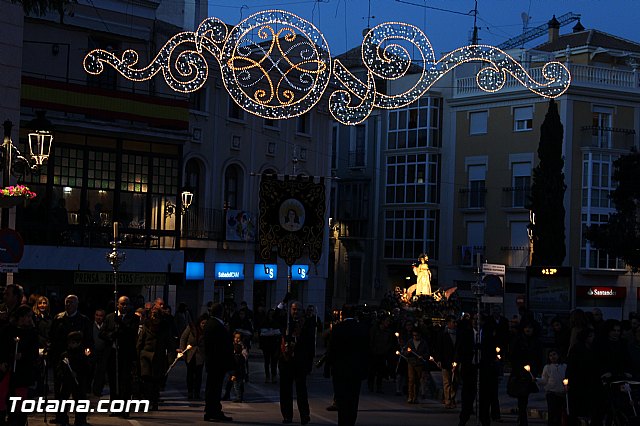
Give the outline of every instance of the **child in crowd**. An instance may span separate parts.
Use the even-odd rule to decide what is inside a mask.
[[[548,426],[559,426],[567,423],[562,419],[566,419],[566,391],[563,382],[567,368],[566,364],[560,362],[559,353],[555,350],[551,350],[548,354],[548,363],[543,367],[542,376],[538,381],[545,389],[548,408]]]
[[[243,402],[244,386],[244,382],[247,372],[246,366],[249,353],[243,342],[243,335],[239,331],[233,334],[234,358],[234,362],[235,368],[230,374],[229,378],[226,385],[225,393],[222,400],[229,400],[231,388],[233,387],[235,395],[233,402]]]

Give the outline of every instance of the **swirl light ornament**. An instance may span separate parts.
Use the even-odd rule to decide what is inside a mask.
[[[209,74],[205,52],[218,61],[225,88],[237,104],[250,113],[269,119],[287,119],[306,113],[321,99],[332,77],[338,86],[329,96],[329,109],[334,118],[344,124],[353,125],[363,122],[375,108],[394,109],[411,104],[422,96],[444,75],[459,65],[473,61],[487,64],[475,76],[479,88],[488,93],[499,91],[510,77],[531,91],[543,97],[554,98],[561,96],[569,88],[571,77],[566,65],[555,61],[544,64],[541,70],[541,81],[537,81],[517,60],[494,46],[472,45],[459,48],[436,60],[431,44],[423,31],[413,25],[397,22],[383,23],[371,29],[364,37],[361,49],[361,60],[366,73],[365,81],[361,80],[337,59],[331,60],[329,47],[321,32],[311,23],[296,15],[282,10],[267,10],[251,15],[229,30],[228,25],[216,18],[206,18],[195,32],[182,32],[172,37],[162,48],[150,64],[144,67],[138,67],[138,53],[128,49],[120,57],[99,48],[88,53],[84,60],[85,72],[96,75],[102,72],[106,63],[126,78],[135,81],[146,81],[162,71],[164,79],[173,90],[185,93],[196,91],[205,84]],[[412,86],[402,93],[387,94],[376,91],[376,79],[395,80],[411,76]]]

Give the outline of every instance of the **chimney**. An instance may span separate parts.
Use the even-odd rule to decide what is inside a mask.
[[[559,32],[560,24],[557,20],[554,14],[552,18],[548,23],[548,31],[549,37],[548,42],[550,43],[556,41],[559,37]]]

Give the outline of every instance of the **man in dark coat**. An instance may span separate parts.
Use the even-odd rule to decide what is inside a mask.
[[[345,305],[342,310],[343,320],[332,328],[326,362],[330,365],[333,384],[335,401],[338,408],[338,426],[352,426],[356,424],[361,384],[362,379],[367,379],[370,354],[369,331],[365,324],[354,319],[353,308]]]
[[[131,399],[132,393],[132,378],[134,374],[137,354],[136,347],[138,337],[139,319],[130,309],[130,301],[128,297],[122,295],[118,300],[118,307],[117,312],[112,312],[107,315],[99,335],[111,349],[108,353],[108,373],[111,399]],[[128,417],[129,413],[124,412],[123,416]]]
[[[83,352],[87,349],[93,352],[92,327],[92,322],[89,318],[78,311],[79,300],[76,295],[68,295],[65,299],[65,310],[55,316],[52,322],[49,337],[49,363],[53,366],[59,366],[62,360],[61,356],[67,349],[67,343],[69,334],[73,332],[77,332],[81,333],[81,345]],[[62,384],[60,375],[54,374],[54,395],[56,399],[60,399],[60,393]],[[57,415],[55,421],[62,422],[63,418]],[[88,380],[85,374],[78,380]],[[80,383],[84,387],[87,383]]]
[[[295,382],[297,403],[301,424],[304,425],[310,422],[310,412],[306,379],[312,369],[314,353],[315,320],[305,317],[302,304],[296,301],[288,302],[289,293],[283,305],[279,306],[277,311],[281,319],[281,329],[283,340],[281,347],[281,356],[279,362],[279,368],[281,376],[280,383],[280,407],[284,424],[292,423],[293,413],[293,386]],[[290,314],[287,324],[287,311],[284,305],[288,305]]]
[[[222,318],[224,314],[224,306],[218,303],[214,303],[210,309],[210,317],[205,326],[204,331],[205,357],[205,363],[207,374],[205,393],[205,407],[204,420],[216,422],[225,421],[232,421],[231,417],[225,415],[222,411],[222,406],[220,400],[222,391],[223,381],[226,373],[234,368],[234,353],[232,336],[225,326]]]
[[[478,383],[478,375],[480,380],[479,405],[479,419],[482,426],[489,426],[491,422],[490,411],[490,396],[488,391],[492,388],[492,384],[495,379],[495,363],[496,357],[495,346],[489,326],[485,330],[486,318],[479,318],[477,313],[473,319],[473,323],[469,325],[468,321],[461,321],[458,328],[457,339],[461,339],[456,361],[460,367],[463,385],[461,396],[462,407],[459,419],[459,426],[465,426],[472,414]]]

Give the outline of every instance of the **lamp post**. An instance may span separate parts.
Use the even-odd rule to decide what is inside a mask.
[[[3,142],[1,146],[2,162],[2,184],[7,187],[10,183],[11,175],[18,177],[28,173],[37,173],[49,156],[53,139],[51,123],[45,117],[45,111],[36,111],[36,118],[32,120],[27,124],[27,128],[35,129],[28,134],[29,155],[33,162],[23,156],[13,142],[11,138],[11,132],[14,124],[8,119],[3,123],[4,131]],[[8,215],[3,212],[1,225],[3,229],[8,227]]]
[[[476,257],[477,273],[476,271],[477,277],[476,281],[471,287],[471,288],[476,298],[477,308],[477,331],[475,339],[475,345],[474,356],[478,364],[477,366],[476,379],[476,417],[477,425],[480,425],[480,405],[479,401],[480,395],[480,364],[479,364],[481,348],[481,303],[482,297],[485,293],[486,284],[482,281],[481,254],[477,253]]]

